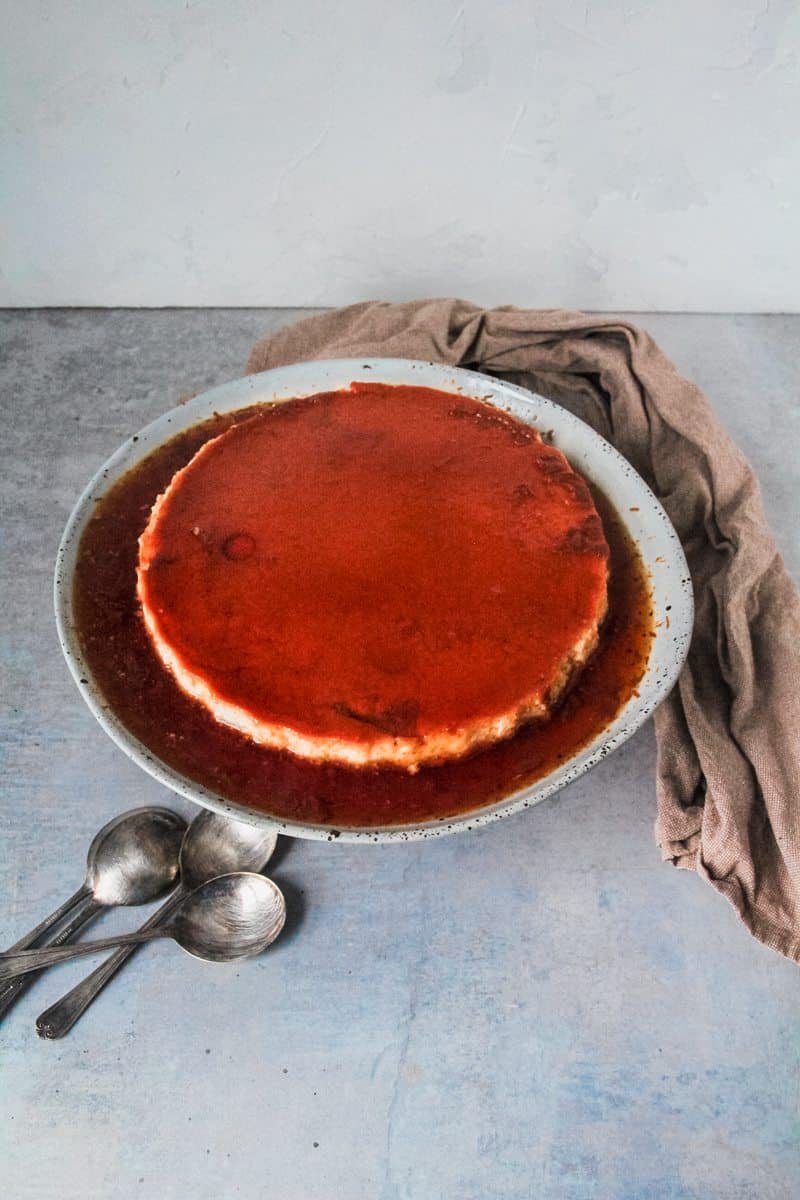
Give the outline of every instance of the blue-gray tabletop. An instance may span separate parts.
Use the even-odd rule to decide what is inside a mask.
[[[655,742],[650,723],[612,757],[540,807],[471,834],[411,844],[368,847],[285,840],[273,871],[293,908],[292,930],[260,959],[233,966],[204,965],[164,942],[141,949],[65,1040],[43,1043],[34,1033],[34,1017],[90,969],[85,961],[54,969],[34,985],[0,1027],[0,1187],[7,1200],[274,1198],[293,1200],[790,1200],[800,1195],[800,970],[752,940],[723,900],[696,877],[662,864],[653,841]],[[96,466],[129,434],[188,394],[242,374],[251,342],[300,314],[285,310],[75,311],[2,313],[3,781],[0,942],[10,944],[79,885],[89,838],[112,814],[147,802],[189,807],[140,771],[109,741],[83,705],[61,659],[52,616],[52,569],[57,542],[72,504]],[[789,568],[800,575],[797,529],[800,317],[639,316],[683,372],[703,387],[761,478],[766,508]],[[111,913],[93,927],[105,933],[137,926],[147,910]]]

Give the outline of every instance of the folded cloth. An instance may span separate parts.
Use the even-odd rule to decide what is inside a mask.
[[[696,621],[689,657],[675,689],[654,715],[658,748],[656,838],[664,859],[695,870],[734,905],[748,929],[765,944],[800,963],[800,597],[785,569],[764,516],[758,484],[746,460],[727,435],[702,392],[685,380],[645,332],[624,320],[560,310],[482,309],[463,301],[442,299],[398,304],[364,303],[309,318],[262,340],[252,350],[247,370],[252,374],[297,360],[373,356],[435,360],[492,374],[548,396],[582,418],[617,447],[658,495],[682,541],[694,582]]]

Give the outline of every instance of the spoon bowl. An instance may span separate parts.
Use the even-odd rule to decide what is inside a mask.
[[[274,882],[262,875],[248,872],[237,872],[211,879],[185,898],[170,923],[170,932],[180,947],[193,956],[207,961],[226,962],[258,955],[278,937],[285,923],[286,909],[283,894]]]
[[[178,875],[180,850],[186,827],[185,819],[168,809],[150,807],[129,811],[104,827],[93,840],[87,856],[87,884],[97,902],[104,906],[144,904],[161,896],[175,881]]]
[[[193,891],[210,879],[234,872],[256,872],[261,870],[270,859],[275,849],[278,835],[275,829],[239,821],[204,809],[192,821],[183,839],[180,851],[180,876],[183,887]]]

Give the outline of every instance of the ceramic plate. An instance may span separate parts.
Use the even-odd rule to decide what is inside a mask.
[[[554,771],[499,802],[459,816],[412,826],[341,829],[336,840],[381,842],[422,838],[478,827],[535,804],[579,776],[634,734],[673,687],[687,653],[693,622],[692,587],[683,550],[665,512],[638,474],[609,443],[564,409],[542,397],[478,373],[432,363],[398,359],[352,359],[295,364],[222,385],[165,414],[123,444],[92,479],[71,514],[58,551],[55,578],[55,607],[60,643],[80,693],[103,728],[132,759],[162,783],[200,805],[258,823],[269,824],[292,836],[331,839],[330,827],[281,820],[217,796],[154,757],[108,707],[83,658],[72,615],[73,574],[80,537],[96,503],[109,487],[162,443],[213,414],[239,410],[258,403],[274,402],[346,387],[354,380],[427,386],[483,399],[542,432],[552,431],[553,444],[564,452],[579,472],[598,485],[625,520],[650,575],[657,629],[646,670],[636,694],[597,737]]]

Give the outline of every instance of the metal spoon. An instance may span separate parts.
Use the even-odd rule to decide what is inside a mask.
[[[179,851],[187,823],[182,816],[164,807],[149,806],[128,811],[111,820],[96,834],[89,847],[85,880],[81,888],[24,937],[9,948],[9,952],[19,951],[48,940],[59,944],[69,939],[105,906],[144,904],[163,895],[175,881],[179,867]],[[0,990],[0,1019],[33,980],[21,979]],[[74,913],[71,922],[51,939],[52,932],[69,913]]]
[[[274,882],[259,873],[238,872],[214,878],[184,897],[166,922],[159,927],[95,941],[67,946],[25,950],[0,956],[0,979],[10,978],[115,946],[134,945],[150,940],[171,937],[189,954],[207,961],[226,962],[257,955],[276,939],[284,925],[286,913],[284,896]]]
[[[203,810],[190,824],[184,835],[180,853],[180,882],[173,893],[139,930],[149,930],[162,924],[186,894],[212,878],[235,871],[261,871],[271,857],[277,842],[277,833],[217,815]],[[134,951],[136,946],[124,946],[38,1017],[36,1026],[40,1037],[54,1039],[65,1035]]]

